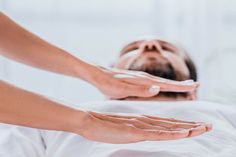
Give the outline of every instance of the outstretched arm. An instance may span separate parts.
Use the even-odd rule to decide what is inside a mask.
[[[7,57],[25,64],[36,67],[46,70],[82,79],[92,84],[100,90],[104,94],[112,98],[124,98],[130,96],[146,97],[150,97],[156,95],[160,91],[165,91],[188,92],[196,90],[197,86],[197,83],[191,82],[182,82],[172,81],[148,75],[148,74],[139,72],[123,71],[116,69],[107,69],[96,66],[85,62],[65,51],[47,42],[35,35],[26,30],[17,24],[8,17],[1,12],[0,13],[0,54]]]
[[[172,140],[189,137],[196,136],[211,130],[211,125],[203,123],[188,122],[148,116],[125,116],[113,115],[84,111],[68,107],[47,98],[43,96],[32,93],[13,86],[0,80],[0,122],[45,129],[66,131],[78,134],[92,140],[110,143],[129,143],[148,140]]]
[[[24,126],[28,126],[36,128],[48,129],[66,131],[72,131],[72,128],[76,128],[73,123],[77,122],[78,128],[81,123],[81,125],[86,114],[85,112],[74,109],[63,105],[57,102],[50,100],[43,96],[32,93],[16,87],[7,83],[3,81],[0,81],[0,122]]]
[[[87,80],[91,77],[91,71],[95,69],[93,66],[86,63],[65,51],[47,42],[35,35],[25,29],[17,24],[4,14],[0,12],[0,54],[9,58],[25,64],[46,70],[62,74],[81,78]]]

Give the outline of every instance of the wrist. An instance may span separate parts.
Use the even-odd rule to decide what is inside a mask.
[[[74,76],[92,84],[96,84],[96,81],[99,75],[101,75],[101,70],[99,66],[92,64],[91,64],[84,62],[79,62],[75,68]]]
[[[107,78],[105,73],[106,69],[100,66],[92,64],[88,64],[86,67],[86,69],[82,77],[82,79],[86,81],[87,82],[88,82],[96,87],[100,86],[102,82],[107,82],[105,81]]]
[[[89,113],[85,111],[76,110],[75,112],[70,115],[68,119],[68,123],[66,131],[81,135],[83,135],[85,130],[86,130],[86,126],[88,125],[90,117]]]

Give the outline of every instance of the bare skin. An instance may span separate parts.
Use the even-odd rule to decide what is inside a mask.
[[[66,131],[75,133],[83,136],[89,139],[102,142],[113,143],[128,143],[149,140],[171,140],[193,136],[191,132],[196,132],[197,135],[207,132],[207,124],[203,123],[196,124],[199,126],[192,126],[188,128],[184,128],[180,125],[178,130],[173,130],[177,125],[171,125],[165,130],[161,130],[158,123],[154,124],[152,118],[146,118],[146,122],[139,120],[140,116],[131,117],[134,121],[127,117],[106,115],[101,113],[88,112],[68,107],[62,104],[52,101],[45,97],[18,88],[3,81],[0,81],[0,122],[45,129]],[[160,90],[179,91],[194,91],[199,85],[194,82],[183,82],[173,81],[151,76],[145,73],[128,71],[115,69],[107,69],[97,66],[89,64],[79,59],[65,51],[52,45],[26,30],[18,25],[0,11],[0,54],[4,56],[28,65],[57,73],[82,79],[92,84],[107,96],[114,98],[124,98],[129,96],[146,97],[150,97],[157,94]],[[146,125],[153,127],[152,129],[146,129]],[[167,120],[165,124],[169,123]],[[136,125],[137,122],[141,124]]]
[[[106,95],[113,98],[124,98],[129,96],[148,97],[158,94],[160,86],[161,90],[170,91],[193,91],[198,87],[198,83],[194,82],[190,83],[173,81],[168,80],[164,80],[158,77],[153,77],[145,73],[135,72],[117,69],[107,69],[94,65],[85,62],[65,51],[52,45],[26,30],[18,25],[2,13],[0,13],[0,54],[4,56],[22,63],[39,68],[50,71],[82,79],[92,84],[96,87],[102,92]]]
[[[1,92],[0,97],[0,119],[2,123],[7,123],[44,129],[65,131],[75,133],[91,140],[102,142],[118,144],[125,143],[130,143],[149,140],[173,140],[191,137],[199,135],[211,130],[212,128],[211,124],[204,123],[190,122],[158,117],[147,115],[127,116],[93,112],[89,111],[84,111],[69,107],[67,107],[60,103],[50,100],[43,96],[29,92],[13,86],[0,80],[0,88]]]
[[[143,65],[145,64],[151,66],[150,63],[152,61],[155,60],[155,62],[162,62],[167,63],[167,62],[171,63],[172,67],[181,74],[181,80],[186,80],[186,83],[191,83],[191,80],[188,80],[189,76],[189,71],[184,61],[185,54],[182,54],[180,50],[166,42],[160,40],[154,39],[150,39],[152,40],[142,40],[130,43],[130,44],[123,49],[120,55],[120,56],[115,63],[113,67],[124,70],[129,70],[131,66],[135,61],[137,66],[138,65]],[[197,98],[197,93],[196,95],[197,87],[196,90],[187,92],[188,93],[187,97],[179,97],[173,98],[157,95],[153,97],[129,97],[125,99],[127,100],[159,100],[163,101],[168,100],[168,101],[185,100],[196,100]],[[170,91],[163,86],[160,86],[161,88],[160,92],[161,91]],[[168,50],[164,50],[162,47],[163,45],[168,46]],[[163,82],[167,81],[163,78]],[[152,58],[152,59],[150,62],[150,58]],[[151,74],[150,77],[152,77]]]

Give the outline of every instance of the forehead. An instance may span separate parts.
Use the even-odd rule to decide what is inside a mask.
[[[148,40],[137,40],[139,41],[135,41],[131,43],[130,43],[123,48],[120,55],[121,56],[131,51],[138,49],[142,43],[143,43]],[[154,39],[155,40],[151,40],[157,42],[161,47],[164,50],[176,53],[178,53],[178,48],[174,45],[168,42],[162,40]]]

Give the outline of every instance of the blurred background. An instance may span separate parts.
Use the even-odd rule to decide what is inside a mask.
[[[118,56],[120,49],[128,42],[148,36],[154,36],[160,39],[171,41],[180,44],[187,49],[197,66],[201,85],[198,97],[202,100],[208,100],[232,104],[236,104],[236,0],[138,0],[85,0],[22,0],[18,1],[0,0],[0,9],[24,27],[48,41],[87,61],[108,67]],[[80,80],[46,72],[16,63],[0,56],[0,77],[13,83],[20,87],[46,95],[50,97],[58,99],[75,104],[86,101],[100,100],[105,99],[94,87]]]

